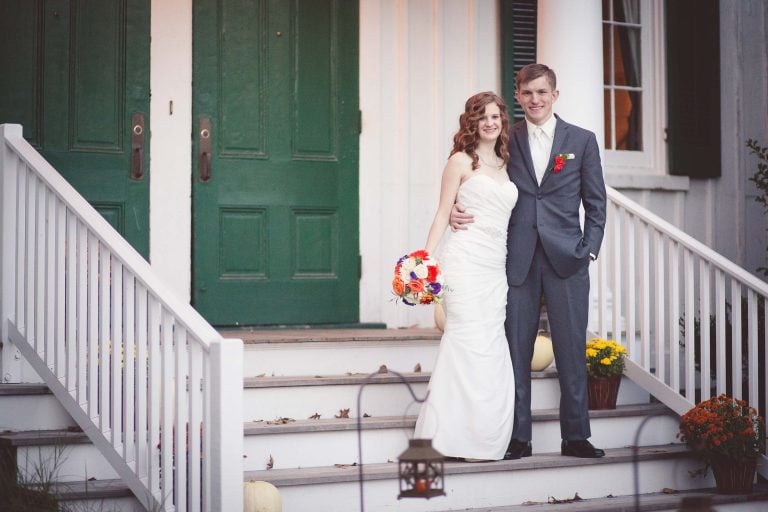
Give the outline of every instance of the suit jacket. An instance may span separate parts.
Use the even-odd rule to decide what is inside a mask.
[[[511,215],[508,231],[508,248],[507,271],[509,285],[522,285],[530,268],[538,238],[556,273],[562,278],[568,277],[589,263],[591,253],[597,256],[603,239],[606,216],[606,192],[597,142],[594,133],[563,121],[558,116],[551,153],[541,185],[537,182],[530,151],[526,121],[522,121],[512,126],[509,145],[510,160],[507,170],[519,193],[517,204]],[[572,154],[574,158],[567,160],[560,172],[554,173],[554,161],[557,154]],[[585,215],[583,231],[581,227],[579,208],[583,203]]]

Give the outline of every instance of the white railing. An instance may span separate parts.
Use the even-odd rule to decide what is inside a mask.
[[[697,403],[721,392],[745,400],[765,416],[767,404],[768,332],[766,325],[768,284],[615,190],[608,188],[608,221],[598,264],[596,286],[597,302],[591,313],[596,320],[599,335],[622,341],[629,349],[626,374],[680,415]],[[760,472],[768,476],[766,464],[761,464]]]
[[[191,306],[176,299],[159,280],[143,258],[23,139],[20,125],[0,125],[0,239],[2,243],[0,282],[0,320],[3,341],[14,344],[147,510],[182,511],[242,510],[242,340],[223,339]]]

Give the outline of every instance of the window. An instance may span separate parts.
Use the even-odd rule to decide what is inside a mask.
[[[656,174],[664,174],[663,105],[663,27],[661,0],[602,0],[603,19],[604,125],[606,157],[607,168],[621,172]]]

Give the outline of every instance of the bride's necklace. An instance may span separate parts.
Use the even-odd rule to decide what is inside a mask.
[[[494,165],[490,164],[484,159],[480,153],[477,153],[478,156],[481,162],[487,166],[493,168],[497,169],[501,167],[501,163],[499,158],[497,157],[499,156],[494,155],[496,160]]]

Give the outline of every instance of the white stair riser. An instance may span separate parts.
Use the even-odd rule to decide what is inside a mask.
[[[318,412],[325,419],[339,415],[339,409],[350,409],[350,415],[356,417],[357,397],[360,385],[329,385],[327,386],[306,386],[259,388],[245,388],[244,393],[243,421],[272,420],[283,417],[298,419],[306,419]],[[384,384],[369,384],[365,386],[361,401],[363,412],[373,416],[394,416],[418,413],[420,404],[414,402],[405,385],[396,382]],[[540,379],[532,379],[532,409],[558,409],[560,400],[560,388],[557,379],[548,378]],[[648,403],[649,395],[630,380],[625,378],[620,387],[617,403],[625,405]],[[411,383],[417,396],[421,399],[426,394],[427,382]]]
[[[617,495],[634,494],[632,463],[617,463],[588,466],[561,467],[550,469],[539,468],[530,470],[490,472],[445,476],[445,485],[448,496],[428,500],[410,499],[396,500],[399,490],[397,480],[377,480],[364,482],[365,509],[375,511],[418,512],[471,509],[494,506],[517,505],[526,502],[546,503],[550,496],[559,499],[573,498],[576,493],[582,498],[593,498]],[[283,511],[288,512],[311,510],[315,512],[333,512],[359,510],[359,483],[355,481],[346,483],[279,487],[283,500]],[[639,473],[640,493],[658,492],[661,488],[686,489],[714,486],[713,478],[695,479],[688,477],[688,471],[697,467],[695,462],[680,459],[642,462]]]
[[[51,393],[43,395],[17,395],[0,397],[0,431],[6,430],[15,431],[33,430],[63,429],[75,425],[74,421]]]
[[[23,446],[17,448],[17,464],[20,474],[26,474],[31,476],[40,469],[49,472],[55,469],[56,473],[55,480],[68,482],[86,480],[90,478],[95,478],[99,480],[118,478],[116,473],[93,445],[89,444],[70,444],[59,446],[48,445],[36,446]]]
[[[387,342],[346,342],[342,343],[326,342],[246,345],[244,352],[244,376],[271,375],[279,376],[300,375],[343,375],[347,373],[360,373],[367,374],[377,371],[382,365],[399,372],[412,372],[418,363],[424,372],[432,370],[437,354],[438,340],[407,340]]]
[[[244,444],[246,470],[263,470],[271,454],[275,469],[304,467],[331,466],[335,464],[349,464],[358,460],[357,432],[353,429],[344,431],[290,433],[246,436]],[[363,457],[366,464],[393,461],[408,447],[408,439],[413,436],[413,428],[363,430]],[[591,425],[593,434],[591,440],[598,447],[607,449],[625,447],[633,443],[635,432],[644,417],[592,418]],[[648,421],[642,431],[640,445],[662,445],[676,442],[678,421],[672,416],[657,416]],[[559,422],[555,420],[535,421],[533,432],[533,449],[535,453],[559,453],[561,440]]]

